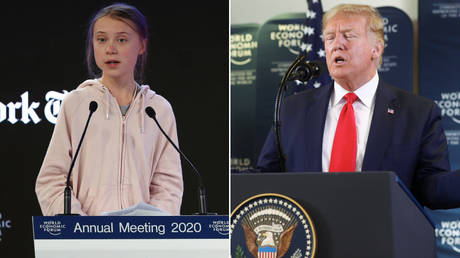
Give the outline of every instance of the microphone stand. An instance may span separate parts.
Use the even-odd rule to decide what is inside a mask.
[[[277,148],[279,155],[279,160],[280,164],[281,172],[285,172],[286,170],[285,164],[286,160],[286,156],[282,149],[281,143],[280,126],[281,128],[280,116],[281,102],[284,97],[284,94],[286,90],[286,86],[285,85],[288,78],[299,64],[301,62],[305,59],[305,55],[300,55],[289,67],[287,71],[284,75],[281,81],[280,86],[277,93],[275,102],[274,121],[274,128],[275,140]]]
[[[81,146],[85,135],[91,118],[94,112],[96,111],[97,107],[97,102],[93,101],[92,100],[89,107],[90,113],[86,122],[83,133],[81,137],[77,148],[74,157],[72,161],[67,175],[66,186],[64,192],[64,213],[60,214],[55,214],[58,216],[80,216],[80,214],[75,214],[71,213],[71,197],[72,195],[70,185],[70,178],[73,166],[74,166],[77,157]]]
[[[162,133],[170,143],[173,146],[183,159],[185,159],[187,162],[197,175],[199,179],[199,190],[198,194],[199,200],[199,212],[194,214],[197,215],[217,215],[217,213],[211,213],[207,212],[206,199],[206,192],[201,175],[193,164],[186,156],[174,143],[166,133],[161,126],[156,118],[156,113],[152,107],[148,106],[145,110],[148,116],[152,118]]]

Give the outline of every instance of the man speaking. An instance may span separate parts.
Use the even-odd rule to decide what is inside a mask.
[[[363,5],[342,4],[326,12],[323,17],[323,36],[328,70],[334,81],[331,85],[309,90],[286,98],[281,109],[281,144],[284,151],[286,171],[291,172],[323,171],[328,172],[381,171],[394,171],[422,204],[433,209],[460,207],[460,172],[450,172],[447,143],[438,108],[433,101],[388,85],[379,79],[377,69],[381,63],[384,46],[384,35],[382,18],[375,8]],[[262,172],[277,172],[282,171],[274,133],[270,132],[259,156],[258,167]]]

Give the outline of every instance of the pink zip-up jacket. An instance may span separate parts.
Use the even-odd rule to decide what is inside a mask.
[[[64,205],[64,191],[68,172],[89,115],[89,103],[94,100],[99,104],[91,119],[71,174],[72,199],[71,212],[83,215],[99,215],[103,212],[120,210],[142,202],[155,206],[172,215],[179,215],[183,191],[183,184],[180,155],[168,141],[151,118],[146,115],[145,108],[150,105],[156,112],[156,116],[163,129],[177,145],[178,140],[175,119],[171,105],[166,99],[152,91],[147,85],[143,85],[130,106],[125,116],[122,116],[119,105],[108,89],[97,80],[87,80],[64,97],[57,120],[45,157],[36,182],[36,192],[43,215],[47,216],[63,213]]]

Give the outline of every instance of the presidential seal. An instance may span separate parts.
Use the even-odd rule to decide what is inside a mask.
[[[309,215],[298,203],[286,196],[272,193],[268,193],[253,196],[241,203],[231,214],[230,236],[231,242],[231,256],[235,258],[253,257],[258,258],[279,258],[283,257],[298,258],[314,258],[316,251],[316,237],[314,227]]]

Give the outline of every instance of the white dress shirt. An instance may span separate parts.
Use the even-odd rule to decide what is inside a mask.
[[[361,171],[368,136],[375,104],[375,93],[377,89],[379,78],[377,72],[374,77],[355,91],[354,92],[358,98],[353,104],[357,130],[357,144],[356,167],[356,171]],[[332,148],[335,132],[342,108],[347,101],[343,98],[349,91],[346,90],[336,82],[334,82],[334,89],[331,95],[327,112],[323,137],[322,162],[322,168],[323,172],[328,172],[330,161]]]

